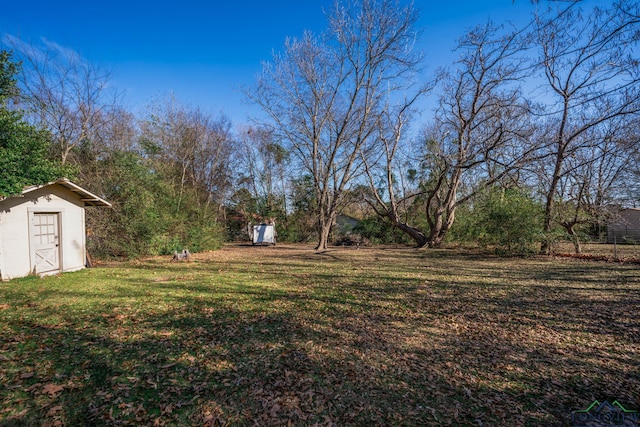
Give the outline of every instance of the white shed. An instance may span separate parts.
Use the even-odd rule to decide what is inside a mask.
[[[86,266],[85,206],[111,206],[108,202],[66,179],[50,183],[27,188],[18,196],[0,199],[0,281],[26,276],[30,274],[45,275],[78,270]]]

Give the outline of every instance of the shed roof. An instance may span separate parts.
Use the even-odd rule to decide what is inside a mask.
[[[52,185],[59,185],[79,195],[83,203],[87,206],[104,206],[111,207],[110,203],[67,179],[62,179],[40,185],[36,185],[25,188],[20,195],[24,195],[33,191]],[[1,196],[0,200],[4,199]]]

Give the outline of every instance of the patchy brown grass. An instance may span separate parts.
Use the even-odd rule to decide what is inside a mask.
[[[573,244],[569,243],[557,243],[553,250],[559,255],[572,256],[580,258],[587,258],[605,260],[612,262],[631,262],[640,263],[640,245],[628,244],[611,244],[586,242],[581,244],[582,254],[576,256]]]
[[[513,426],[570,425],[572,411],[586,408],[593,400],[616,399],[629,408],[640,410],[640,270],[637,265],[561,258],[503,258],[453,250],[421,251],[405,248],[332,249],[317,254],[308,246],[257,247],[234,245],[215,252],[195,255],[192,263],[172,263],[166,258],[155,258],[43,279],[31,278],[0,284],[0,425],[508,425]]]

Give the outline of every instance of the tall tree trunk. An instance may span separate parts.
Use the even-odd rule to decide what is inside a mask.
[[[563,226],[567,232],[567,233],[571,238],[574,248],[575,254],[579,254],[578,255],[582,253],[580,240],[578,235],[577,234],[574,229],[575,223],[570,223],[566,224],[562,223]]]
[[[331,229],[334,221],[335,214],[331,214],[328,218],[326,217],[319,219],[318,230],[318,238],[319,238],[317,246],[316,245],[315,250],[319,251],[326,250],[328,246]]]
[[[565,143],[558,143],[558,151],[556,155],[556,159],[553,176],[549,189],[547,193],[546,200],[543,229],[545,236],[541,244],[541,248],[540,253],[544,255],[550,254],[551,250],[551,244],[549,240],[553,225],[554,205],[559,183],[562,176],[562,168],[564,160],[564,154],[567,144]],[[565,105],[565,112],[567,107]]]
[[[575,253],[579,255],[580,254],[582,253],[581,246],[581,244],[578,236],[576,235],[574,235],[574,247]]]

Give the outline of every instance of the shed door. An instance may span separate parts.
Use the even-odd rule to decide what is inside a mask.
[[[34,213],[32,218],[31,229],[31,236],[32,252],[35,256],[32,260],[32,269],[38,274],[60,270],[60,256],[59,239],[60,235],[59,226],[59,213]]]

